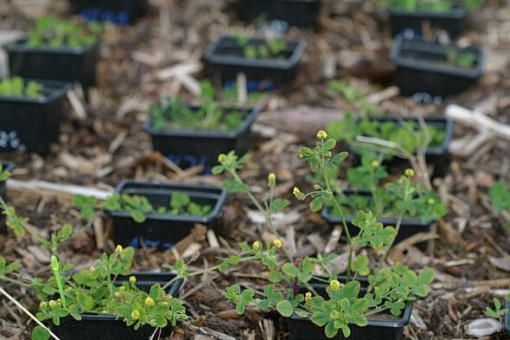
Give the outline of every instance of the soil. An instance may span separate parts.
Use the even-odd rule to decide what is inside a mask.
[[[99,216],[92,225],[81,219],[69,196],[42,189],[34,191],[19,185],[34,180],[74,185],[111,191],[122,178],[129,178],[167,182],[222,184],[223,176],[197,176],[201,169],[178,171],[159,153],[152,151],[149,137],[141,128],[148,117],[147,108],[165,95],[179,96],[182,100],[196,102],[196,80],[210,79],[209,69],[200,67],[184,76],[168,76],[167,70],[177,65],[200,65],[201,52],[215,37],[241,30],[254,33],[254,26],[240,21],[230,0],[151,0],[149,13],[130,26],[105,25],[96,85],[92,90],[90,103],[83,102],[79,88],[76,92],[86,110],[86,117],[81,117],[71,105],[61,127],[60,143],[54,145],[46,158],[21,152],[0,153],[0,158],[16,163],[7,193],[11,204],[45,237],[68,222],[83,232],[61,249],[61,259],[82,268],[90,266],[103,251],[112,251],[115,247],[108,239],[103,243],[102,231],[109,228],[107,216]],[[319,24],[311,29],[290,28],[287,37],[307,39],[307,47],[295,83],[270,93],[254,128],[252,157],[241,173],[253,190],[263,195],[268,173],[274,172],[278,178],[277,193],[292,202],[283,216],[281,231],[286,245],[295,244],[296,256],[315,255],[328,243],[332,229],[315,213],[310,213],[306,203],[293,199],[292,187],[312,188],[305,178],[308,173],[306,165],[297,156],[298,146],[314,144],[315,133],[333,119],[341,119],[342,112],[359,110],[358,106],[327,90],[328,79],[343,79],[366,95],[385,114],[430,115],[443,116],[446,106],[452,104],[482,111],[501,124],[510,124],[509,39],[510,6],[506,1],[486,0],[482,8],[472,13],[468,29],[458,40],[462,45],[471,44],[483,47],[487,53],[486,72],[475,87],[460,95],[445,99],[419,95],[410,98],[398,96],[390,86],[394,69],[389,59],[391,37],[386,13],[373,1],[324,1]],[[447,204],[449,212],[436,226],[437,234],[424,253],[410,244],[395,249],[389,256],[389,261],[400,261],[417,270],[428,265],[436,269],[436,276],[430,296],[414,303],[413,318],[404,331],[405,339],[468,339],[467,326],[473,320],[486,317],[485,310],[496,296],[502,301],[510,286],[510,229],[504,227],[505,217],[492,208],[487,193],[494,180],[510,183],[510,141],[495,135],[465,155],[460,154],[461,146],[475,138],[477,130],[456,122],[449,169],[446,177],[434,179],[434,187]],[[198,339],[204,336],[247,339],[287,338],[285,322],[274,312],[264,313],[251,308],[241,317],[223,297],[224,288],[234,283],[259,290],[265,285],[263,268],[247,264],[224,274],[199,277],[188,281],[183,290],[191,321],[177,327],[172,339]],[[237,253],[240,243],[272,238],[258,221],[248,198],[232,193],[222,215],[222,227],[214,232],[220,243],[215,247],[203,233],[192,233],[180,246],[180,255],[190,260],[196,252],[201,252],[193,266],[199,268],[215,263],[217,257]],[[25,31],[32,26],[37,16],[47,13],[70,17],[65,0],[49,1],[8,0],[0,9],[0,29]],[[8,261],[19,260],[27,277],[49,274],[49,255],[30,237],[17,238],[10,232],[0,236],[0,251]],[[0,299],[0,339],[29,339],[34,323],[2,295]],[[172,251],[158,252],[153,248],[136,250],[134,270],[161,270],[162,266],[176,260]],[[2,282],[2,287],[34,312],[39,304],[33,293]],[[341,240],[334,249],[338,255],[346,254]],[[501,332],[492,338],[506,338]]]

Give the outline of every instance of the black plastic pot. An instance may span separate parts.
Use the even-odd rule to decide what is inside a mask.
[[[431,231],[432,224],[436,221],[423,221],[417,218],[411,218],[407,217],[402,219],[400,229],[395,239],[394,244],[396,244],[418,233],[427,233]],[[342,220],[340,216],[333,215],[330,208],[326,207],[321,212],[322,218],[331,225],[342,225]],[[352,224],[352,221],[357,217],[354,215],[347,215],[345,218],[347,226],[351,235],[352,236],[356,236],[359,232],[360,229]],[[361,196],[367,199],[370,199],[371,195],[368,191],[347,190],[342,191],[346,197],[357,195]],[[398,218],[386,217],[382,218],[378,218],[376,219],[385,226],[396,226]],[[426,242],[417,243],[417,247],[423,250],[426,249]]]
[[[364,327],[360,327],[355,325],[350,325],[351,333],[349,339],[364,340],[398,340],[403,339],[403,329],[409,322],[413,306],[413,301],[408,301],[402,315],[398,318],[392,319],[384,318],[368,317],[368,325]],[[294,314],[288,319],[289,325],[289,340],[307,340],[311,339],[318,340],[325,340],[329,339],[325,335],[323,327],[316,326],[309,318],[302,318]],[[326,290],[327,284],[311,281],[310,283],[316,292],[323,297],[327,296]],[[360,281],[361,285],[362,293],[366,290],[367,282],[361,279]],[[332,339],[346,339],[341,331]],[[345,277],[338,277],[339,282],[345,282]],[[305,293],[306,289],[302,289],[299,293]]]
[[[440,96],[444,97],[461,93],[466,90],[478,80],[482,76],[485,60],[485,56],[482,50],[474,47],[462,48],[454,45],[446,46],[433,42],[405,39],[401,36],[397,36],[394,40],[391,55],[391,60],[396,66],[395,83],[400,89],[402,94],[408,96],[418,93],[427,93],[433,96]],[[452,48],[458,53],[467,52],[476,54],[476,60],[473,68],[464,68],[449,64],[447,61],[447,52],[446,48]]]
[[[262,17],[267,20],[281,20],[286,22],[291,25],[301,27],[306,27],[314,25],[317,21],[319,14],[321,4],[321,0],[259,0],[255,1],[251,0],[240,0],[238,6],[239,15],[243,21],[253,21],[258,18]]]
[[[292,83],[296,77],[299,62],[303,54],[307,43],[303,40],[287,40],[287,44],[282,58],[271,58],[267,59],[255,58],[248,58],[244,56],[243,49],[234,37],[220,37],[210,44],[204,52],[203,58],[212,70],[223,82],[236,79],[238,73],[244,73],[248,80],[259,81],[269,81],[276,85],[283,85]],[[251,38],[247,44],[258,46],[264,44],[266,40],[259,38]]]
[[[183,169],[199,165],[204,167],[202,174],[210,174],[212,167],[218,164],[217,159],[219,154],[235,150],[238,155],[243,155],[251,149],[250,130],[253,123],[260,112],[258,108],[245,109],[231,108],[226,108],[224,112],[230,112],[235,111],[244,116],[244,121],[237,130],[224,132],[216,131],[182,130],[165,130],[155,129],[149,122],[144,125],[144,129],[151,137],[153,149],[160,152]],[[197,110],[199,107],[189,107],[193,110]]]
[[[96,79],[96,65],[99,59],[99,52],[100,42],[88,47],[61,47],[57,48],[47,47],[30,47],[26,45],[24,40],[20,40],[14,43],[3,46],[8,55],[10,75],[12,76],[17,75],[25,78],[55,80],[74,83],[79,82],[82,86],[87,97],[88,95],[88,87],[95,85]]]
[[[88,20],[103,21],[107,21],[123,25],[134,22],[138,18],[145,14],[148,8],[148,0],[69,0],[72,12],[79,14]]]
[[[228,192],[224,189],[206,186],[179,184],[170,184],[143,182],[131,180],[124,180],[116,187],[116,192],[123,194],[145,196],[154,208],[163,207],[168,207],[172,193],[179,192],[189,195],[192,202],[202,205],[211,205],[212,211],[207,215],[203,216],[158,214],[153,213],[146,215],[146,220],[141,223],[135,222],[128,211],[105,211],[113,220],[114,229],[113,242],[125,246],[139,247],[143,245],[163,249],[169,248],[189,234],[196,222],[211,228],[215,227]]]
[[[50,143],[59,142],[60,123],[64,110],[64,106],[65,96],[70,87],[68,83],[42,80],[36,80],[43,85],[43,98],[30,98],[22,97],[0,96],[0,151],[9,151],[23,148],[28,151],[38,153],[42,155],[48,154]]]
[[[421,33],[423,23],[426,22],[433,28],[438,28],[448,32],[451,37],[453,38],[459,35],[464,29],[467,13],[465,9],[458,7],[447,11],[418,10],[412,11],[402,9],[390,8],[388,11],[390,20],[391,32],[393,36],[403,32],[407,29],[410,29],[417,33]]]
[[[433,166],[433,170],[432,177],[443,177],[446,175],[449,163],[448,150],[448,146],[452,138],[453,130],[453,121],[442,117],[425,117],[424,120],[427,126],[434,127],[443,131],[445,136],[443,143],[440,145],[428,148],[425,153],[425,159],[427,164]],[[367,119],[374,121],[383,122],[392,121],[396,124],[399,124],[407,122],[415,122],[415,126],[419,126],[419,118],[409,116],[405,117],[377,116],[371,116]],[[385,165],[392,166],[404,163],[408,163],[408,160],[394,157],[392,159],[383,161]],[[351,152],[357,156],[356,149],[351,147]]]
[[[6,181],[0,181],[0,196],[5,202],[7,201],[6,188]],[[2,167],[2,171],[9,171],[13,169],[14,165],[13,163],[4,161],[0,161],[0,163]],[[3,215],[0,211],[0,234],[6,232],[7,230],[5,223],[5,215]]]
[[[124,339],[149,339],[156,329],[146,325],[137,330],[132,327],[128,327],[122,319],[116,319],[115,315],[105,314],[84,314],[80,322],[71,317],[62,318],[59,326],[52,326],[52,331],[62,339],[88,340],[93,339],[109,340]],[[160,282],[161,287],[176,276],[172,273],[132,273],[137,278],[136,285],[141,289],[148,292],[151,286]],[[175,297],[178,295],[182,280],[178,280],[168,288],[167,293]],[[172,326],[161,329],[161,336],[171,336]],[[119,277],[115,283],[120,285],[123,281],[127,281],[129,277]]]

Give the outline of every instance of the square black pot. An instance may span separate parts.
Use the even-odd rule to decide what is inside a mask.
[[[132,23],[147,12],[148,6],[148,0],[69,0],[71,10],[75,13],[79,13],[88,20],[105,21],[109,21],[118,24],[125,24]]]
[[[203,58],[212,70],[215,75],[219,75],[220,79],[224,82],[228,80],[235,80],[238,73],[244,73],[248,80],[259,81],[269,81],[276,85],[287,85],[293,82],[296,77],[299,62],[303,54],[307,43],[303,40],[286,40],[286,47],[283,53],[283,58],[279,59],[273,58],[266,59],[245,57],[243,53],[243,47],[239,45],[235,38],[223,36],[217,39],[208,46],[204,51]],[[251,38],[248,43],[255,46],[264,44],[265,40],[261,38]]]
[[[428,93],[428,95],[446,97],[452,95],[458,94],[466,90],[476,82],[483,74],[483,69],[485,61],[485,56],[482,50],[474,47],[462,48],[455,45],[444,46],[434,42],[406,39],[401,36],[397,36],[394,40],[391,55],[391,59],[396,68],[395,79],[395,83],[400,89],[402,95],[409,96],[419,93]],[[473,68],[464,68],[448,64],[446,48],[453,48],[458,53],[467,52],[476,54],[476,61]]]
[[[251,22],[260,17],[263,17],[267,20],[282,20],[293,26],[306,27],[316,24],[318,18],[321,5],[321,0],[259,0],[255,1],[251,0],[240,0],[238,4],[238,11],[239,15],[242,20]]]
[[[398,318],[390,319],[376,318],[372,316],[367,318],[368,322],[368,326],[362,327],[354,325],[350,325],[351,335],[348,339],[365,340],[398,340],[403,339],[403,329],[409,322],[413,306],[413,301],[408,301],[402,315]],[[329,339],[325,335],[323,327],[316,326],[309,318],[303,318],[294,314],[288,319],[289,327],[289,340],[307,340],[311,339],[318,340],[325,340]],[[317,281],[312,280],[310,283],[316,292],[323,297],[327,297],[326,289],[327,284]],[[360,277],[361,289],[362,294],[366,289],[368,282]],[[339,340],[345,338],[340,330],[339,332],[333,339]],[[342,276],[338,277],[339,282],[346,282],[346,278]],[[305,293],[307,289],[300,289],[300,293]]]
[[[228,152],[234,150],[238,155],[242,155],[249,151],[251,147],[250,131],[253,123],[260,112],[258,108],[243,109],[235,108],[225,108],[225,112],[230,112],[235,111],[244,116],[244,121],[237,130],[231,131],[212,131],[155,129],[149,122],[144,125],[144,130],[150,134],[153,147],[154,150],[158,151],[182,168],[188,168],[199,165],[204,167],[202,174],[210,174],[212,167],[218,164],[217,158],[219,154]],[[197,110],[198,107],[189,107],[193,110]]]
[[[43,85],[42,93],[44,98],[35,98],[4,96],[0,96],[0,151],[10,151],[22,148],[29,152],[33,152],[38,153],[44,156],[48,154],[50,143],[58,142],[59,140],[61,118],[64,112],[65,96],[70,87],[68,83],[43,80],[35,80]]]
[[[417,218],[412,218],[406,217],[402,219],[400,229],[395,239],[394,244],[396,244],[418,233],[427,233],[431,231],[432,224],[436,221],[423,221]],[[329,207],[326,207],[322,209],[321,215],[324,220],[331,225],[342,225],[342,220],[340,216],[334,215]],[[354,215],[346,215],[345,218],[348,229],[351,236],[355,236],[358,234],[360,229],[352,224],[352,221],[357,217]],[[348,190],[344,190],[343,192],[346,197],[357,195],[361,196],[367,199],[370,199],[371,195],[368,191]],[[385,226],[396,226],[398,218],[388,217],[377,218],[377,220]],[[416,245],[420,250],[425,250],[427,243],[425,242],[421,242]]]
[[[411,11],[402,9],[392,8],[388,9],[392,36],[402,33],[406,29],[411,29],[417,33],[421,33],[423,23],[428,22],[432,28],[439,28],[449,33],[450,37],[454,38],[464,31],[467,13],[465,9],[458,7],[445,11],[421,10]]]
[[[115,192],[122,194],[137,195],[146,197],[154,208],[163,207],[169,207],[170,198],[173,192],[179,192],[189,195],[192,202],[202,205],[211,205],[212,211],[207,215],[203,216],[160,214],[151,213],[146,215],[146,220],[141,223],[135,222],[128,211],[105,211],[113,220],[114,229],[113,242],[125,246],[139,247],[143,245],[163,249],[169,248],[189,234],[196,223],[212,228],[216,226],[223,205],[227,195],[227,190],[220,188],[197,185],[153,183],[130,180],[123,180],[116,188]]]
[[[149,339],[156,329],[146,325],[137,330],[132,327],[128,327],[122,319],[117,319],[114,315],[108,314],[84,314],[80,322],[71,317],[62,318],[60,326],[52,326],[52,331],[62,339],[88,340],[93,339],[109,340],[124,339]],[[148,292],[151,286],[158,283],[163,286],[176,276],[172,273],[132,273],[137,279],[136,286],[144,291]],[[177,297],[183,280],[179,280],[168,287],[167,294]],[[170,336],[172,331],[172,326],[161,329],[161,336]],[[128,281],[128,276],[118,278],[114,283],[121,285],[123,282]]]
[[[99,54],[100,42],[87,47],[61,47],[57,48],[49,47],[31,47],[26,45],[24,40],[20,40],[14,43],[3,46],[8,55],[10,75],[12,76],[17,75],[25,78],[55,80],[74,83],[79,82],[83,87],[85,92],[88,93],[88,88],[96,84],[96,65],[99,59]]]
[[[427,126],[433,127],[444,131],[444,140],[442,144],[437,146],[427,148],[425,152],[425,160],[428,165],[432,165],[433,167],[432,178],[443,177],[447,174],[449,162],[448,147],[451,141],[453,132],[453,120],[442,117],[424,117],[424,121]],[[369,116],[368,119],[372,121],[382,122],[381,123],[390,121],[399,124],[406,122],[414,122],[416,126],[419,126],[419,118],[410,116],[403,117],[381,116]],[[393,157],[388,160],[384,160],[384,164],[390,167],[405,163],[409,163],[407,159],[402,159],[398,157]],[[359,163],[359,154],[356,150],[356,148],[350,147],[350,151],[356,156],[355,161]]]

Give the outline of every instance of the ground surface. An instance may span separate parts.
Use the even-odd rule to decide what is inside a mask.
[[[222,1],[188,0],[184,1],[154,1],[148,15],[131,27],[107,26],[104,35],[103,57],[97,69],[97,82],[84,120],[73,110],[64,118],[60,140],[47,158],[19,153],[1,155],[17,163],[12,179],[23,181],[36,179],[60,183],[67,183],[110,190],[123,178],[131,178],[192,183],[220,184],[223,178],[195,176],[196,171],[175,172],[160,154],[152,152],[149,137],[141,131],[148,105],[164,94],[178,95],[192,101],[197,98],[178,78],[166,76],[161,70],[182,63],[199,63],[202,50],[216,36],[238,29],[253,31],[253,27],[238,21],[234,10]],[[297,80],[291,87],[274,92],[267,98],[264,112],[257,121],[252,158],[243,174],[254,190],[263,191],[268,172],[275,172],[279,180],[278,191],[292,202],[282,234],[288,236],[286,242],[295,243],[303,255],[316,253],[328,241],[331,228],[288,194],[294,185],[305,186],[306,167],[296,156],[297,146],[313,142],[316,131],[341,112],[354,108],[338,96],[327,91],[328,77],[345,79],[368,96],[379,93],[390,85],[393,69],[389,59],[391,43],[387,19],[372,1],[326,1],[319,26],[314,30],[291,29],[288,36],[306,39],[308,45]],[[484,310],[494,297],[502,298],[510,286],[509,231],[503,227],[503,220],[490,206],[486,192],[495,179],[510,182],[509,170],[510,162],[509,141],[495,137],[464,156],[453,156],[448,175],[435,183],[441,196],[448,203],[449,213],[437,226],[437,236],[426,253],[411,247],[393,257],[417,269],[425,265],[433,266],[438,273],[430,297],[416,303],[411,321],[405,332],[408,339],[438,339],[471,338],[466,332],[468,322],[484,316]],[[472,16],[471,28],[459,40],[464,44],[472,43],[484,47],[488,53],[486,75],[468,92],[437,104],[421,103],[396,95],[373,101],[384,113],[444,115],[445,105],[453,103],[472,109],[478,107],[500,123],[509,124],[510,99],[508,93],[509,3],[490,0]],[[174,338],[194,338],[215,331],[238,338],[265,338],[275,328],[277,338],[285,338],[285,327],[276,315],[250,312],[240,318],[222,296],[222,288],[237,281],[260,289],[264,284],[257,267],[246,266],[226,275],[211,276],[189,281],[184,290],[192,317],[191,324],[180,326]],[[44,233],[70,222],[84,230],[80,237],[62,249],[65,258],[81,267],[89,266],[101,251],[97,245],[112,250],[111,241],[101,242],[100,228],[85,225],[66,197],[20,189],[15,185],[9,185],[9,196],[13,205]],[[247,216],[246,209],[252,209],[245,198],[233,195],[222,216],[223,229],[216,233],[222,248],[214,248],[205,237],[190,237],[182,248],[203,254],[194,265],[213,262],[216,256],[235,252],[240,241],[252,242],[270,236],[261,232],[263,228]],[[50,7],[44,0],[37,3],[11,0],[0,9],[0,29],[25,30],[36,16],[47,11],[65,14],[65,2],[55,1]],[[48,261],[48,255],[29,238],[19,239],[10,234],[0,236],[0,250],[7,258],[22,260],[27,275],[37,275]],[[26,339],[33,324],[2,296],[0,300],[0,338]],[[163,254],[148,248],[137,251],[135,267],[139,270],[156,270],[175,258],[169,250]],[[6,284],[7,289],[24,304],[32,308],[36,302],[32,296]],[[456,123],[454,137],[472,139],[477,131]],[[197,79],[206,79],[207,73],[200,71],[191,75]],[[340,253],[344,249],[340,245],[334,250]]]

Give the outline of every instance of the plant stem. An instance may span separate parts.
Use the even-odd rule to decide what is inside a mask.
[[[60,338],[56,335],[46,326],[40,321],[29,311],[1,287],[0,288],[0,293],[4,295],[6,297],[25,313],[28,316],[33,320],[40,326],[46,330],[50,335],[53,339],[60,340]]]

